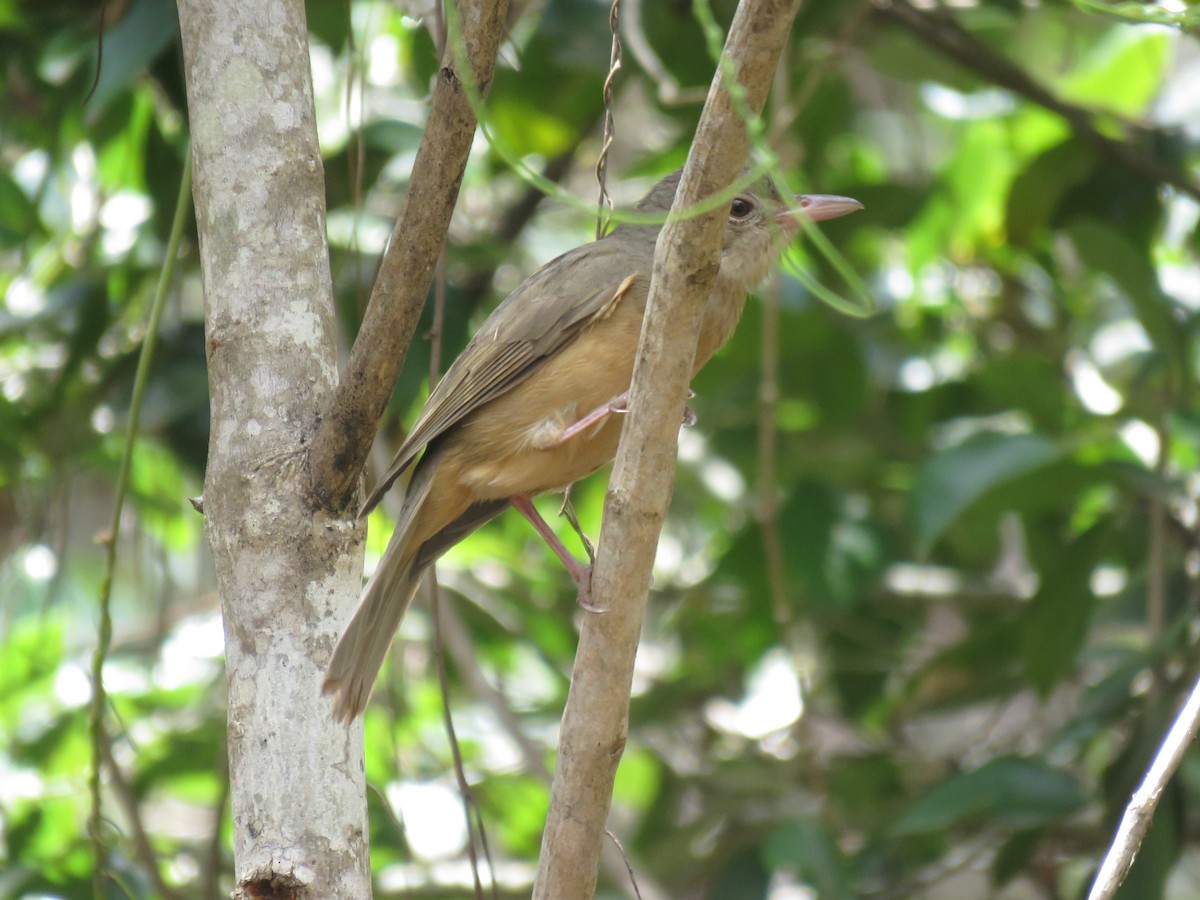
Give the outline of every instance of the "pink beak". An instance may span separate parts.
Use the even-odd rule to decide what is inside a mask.
[[[802,216],[813,222],[823,221],[841,217],[864,208],[862,203],[852,198],[834,195],[814,194],[803,194],[795,196],[798,205],[777,215],[788,234],[794,234],[798,229],[797,217]]]

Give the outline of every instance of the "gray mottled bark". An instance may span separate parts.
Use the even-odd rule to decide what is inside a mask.
[[[325,226],[323,168],[317,141],[303,3],[274,0],[181,0],[180,9],[195,168],[194,193],[201,247],[212,421],[205,495],[206,530],[212,548],[225,621],[229,744],[237,897],[365,898],[370,896],[361,724],[348,731],[335,723],[320,690],[324,666],[360,585],[362,533],[352,515],[313,511],[303,460],[307,434],[334,391],[337,377],[333,309]]]

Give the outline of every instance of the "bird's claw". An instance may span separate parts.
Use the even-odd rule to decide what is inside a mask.
[[[599,615],[608,612],[608,608],[597,605],[593,602],[591,590],[592,572],[592,566],[582,567],[582,571],[577,579],[577,605],[586,612]]]

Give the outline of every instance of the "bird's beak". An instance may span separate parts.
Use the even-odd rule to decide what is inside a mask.
[[[796,218],[802,216],[811,222],[823,222],[831,218],[846,216],[863,208],[863,204],[850,197],[839,197],[831,193],[797,193],[796,204],[790,209],[782,211],[779,215],[780,221],[788,231],[794,233],[800,225]]]

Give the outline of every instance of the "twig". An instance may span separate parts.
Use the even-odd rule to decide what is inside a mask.
[[[679,417],[684,406],[704,304],[714,283],[724,216],[716,210],[687,221],[671,216],[659,237],[647,308],[632,382],[630,407],[606,499],[601,541],[593,578],[593,599],[608,614],[585,617],[563,721],[550,806],[533,894],[534,900],[591,897],[594,893],[614,777],[626,741],[633,665],[645,610],[656,544],[669,503],[675,463]],[[677,193],[672,211],[691,207],[734,182],[747,156],[747,124],[735,111],[728,71],[735,72],[751,111],[761,110],[799,0],[744,0],[739,4],[725,47],[729,65],[719,65]]]
[[[169,900],[175,900],[179,895],[167,885],[162,876],[157,857],[143,823],[139,806],[130,784],[117,762],[113,753],[111,737],[107,732],[103,735],[105,762],[113,791],[121,805],[130,825],[135,854],[154,887],[156,896]]]
[[[650,44],[642,27],[641,0],[627,0],[627,14],[622,18],[621,26],[634,58],[656,85],[658,100],[666,106],[688,105],[703,102],[707,96],[707,89],[702,87],[682,89],[677,81],[669,72]]]
[[[504,694],[488,680],[479,664],[479,657],[466,625],[450,603],[442,606],[442,636],[451,659],[474,695],[490,709],[520,752],[527,773],[548,785],[552,777],[544,752],[526,733]],[[619,884],[628,876],[630,893],[648,900],[666,900],[670,894],[629,859],[619,841],[610,834],[611,842],[607,842],[599,861],[613,882]]]
[[[440,379],[440,374],[446,294],[446,283],[445,252],[439,254],[435,273],[433,318],[429,335],[430,347],[430,366],[429,383],[431,391]]]
[[[772,113],[769,134],[769,144],[776,145],[799,117],[836,63],[841,62],[871,10],[871,0],[859,0],[858,8],[848,15],[845,24],[834,37],[830,51],[810,64],[807,74],[794,95],[783,102],[788,84],[788,77],[777,77],[775,87],[772,92]],[[779,72],[787,74],[788,68],[784,59]]]
[[[358,127],[353,130],[352,149],[348,148],[346,155],[347,176],[350,189],[351,205],[354,211],[354,224],[347,247],[347,256],[352,261],[358,314],[362,315],[367,302],[364,292],[362,272],[363,260],[359,248],[359,229],[363,208],[362,195],[365,166],[366,145],[365,134],[367,81],[366,74],[367,64],[366,57],[368,41],[364,40],[361,44],[356,41],[351,4],[345,4],[348,55],[345,106],[347,128],[352,127],[352,105],[355,81],[358,83],[359,108]],[[369,35],[369,24],[366,30]]]
[[[433,92],[431,109],[413,167],[405,208],[398,220],[380,266],[364,321],[331,404],[316,429],[309,455],[309,476],[314,499],[329,509],[343,509],[356,486],[379,421],[406,356],[444,242],[477,124],[462,80],[454,68],[453,41],[448,42]],[[487,93],[493,75],[497,49],[503,34],[507,0],[462,0],[458,13],[472,73],[463,73],[481,94]]]
[[[529,185],[516,201],[510,205],[489,232],[490,241],[499,246],[513,246],[546,195],[541,189],[534,185]],[[483,294],[491,288],[495,275],[497,264],[490,264],[471,273],[460,286],[469,309],[478,303]],[[570,170],[580,143],[579,138],[563,153],[548,160],[540,173],[543,180],[549,183],[556,184],[562,180]],[[592,122],[581,129],[580,134],[590,131]]]
[[[105,23],[105,13],[107,6],[102,4],[99,10],[99,17],[97,35],[97,57],[94,77],[91,85],[81,104],[85,106],[91,99],[99,85],[102,72]]]
[[[435,3],[432,15],[434,20],[433,24],[428,27],[439,58],[443,56],[447,45],[448,37],[448,25],[443,6],[444,0]]]
[[[1165,627],[1167,599],[1167,566],[1165,557],[1167,540],[1168,506],[1167,500],[1159,491],[1153,491],[1148,498],[1149,527],[1147,561],[1146,602],[1147,630],[1151,645],[1161,640]],[[1158,451],[1155,467],[1155,474],[1162,484],[1167,484],[1170,455],[1170,435],[1166,412],[1159,415],[1155,431],[1158,442]],[[1162,666],[1155,666],[1153,689],[1156,695],[1161,688],[1164,680]]]
[[[202,884],[202,896],[207,900],[224,900],[220,888],[220,876],[222,869],[222,827],[225,809],[229,802],[231,789],[227,745],[223,735],[219,745],[215,764],[220,792],[215,807],[215,820],[207,851],[205,868]]]
[[[479,657],[468,630],[452,604],[445,604],[441,609],[442,638],[454,664],[476,698],[482,701],[493,712],[501,726],[515,743],[521,755],[526,772],[549,785],[553,776],[546,763],[543,749],[526,734],[505,695],[486,678],[479,664]],[[600,863],[616,885],[627,883],[633,895],[648,900],[665,900],[670,896],[667,891],[629,859],[618,841],[609,832],[610,842],[605,844]]]
[[[443,700],[444,724],[453,758],[455,774],[464,808],[468,832],[468,849],[477,900],[482,900],[483,892],[475,844],[477,832],[487,860],[493,900],[497,897],[498,888],[481,812],[468,784],[460,748],[453,723],[450,692],[444,654],[441,615],[442,606],[436,566],[429,567],[428,580],[434,630],[434,650],[439,686]],[[445,252],[439,255],[435,281],[433,320],[430,336],[430,363],[429,382],[431,392],[440,379],[442,336],[446,293]]]
[[[455,775],[463,805],[468,831],[468,854],[473,874],[475,897],[479,900],[484,896],[479,870],[479,861],[475,847],[477,833],[487,861],[493,898],[497,897],[497,886],[495,871],[478,805],[467,780],[460,747],[453,724],[451,709],[447,671],[442,646],[440,607],[440,595],[435,566],[430,568],[428,579],[434,628],[434,649],[438,679],[443,698],[443,712],[444,724],[453,758]]]
[[[1088,896],[1088,900],[1106,900],[1113,897],[1124,880],[1149,829],[1162,793],[1200,728],[1200,680],[1198,680],[1170,729],[1144,779],[1131,798]]]
[[[509,705],[504,694],[487,680],[479,664],[474,645],[466,626],[452,605],[448,604],[440,612],[441,632],[445,647],[474,696],[490,708],[500,724],[513,740],[521,755],[527,775],[549,782],[551,775],[542,751],[525,733],[516,714]]]
[[[635,900],[643,900],[642,895],[638,887],[638,883],[632,863],[622,844],[611,830],[606,830],[605,835],[611,841],[611,845],[615,847],[625,864],[626,870],[634,891]]]

